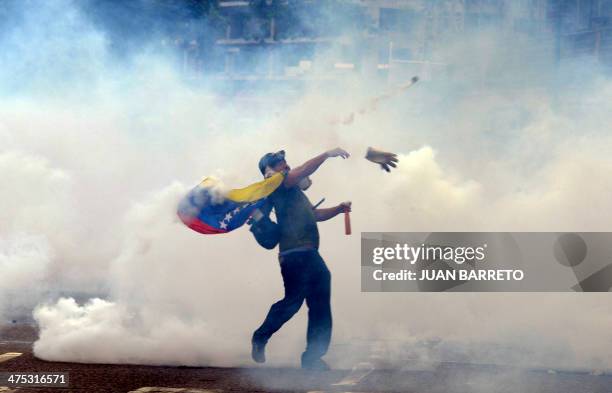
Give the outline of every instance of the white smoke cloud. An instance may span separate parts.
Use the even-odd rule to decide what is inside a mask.
[[[36,301],[44,292],[46,284],[45,280],[49,273],[48,267],[52,254],[47,241],[44,237],[27,235],[22,233],[16,233],[9,236],[0,238],[0,269],[3,273],[0,277],[0,299],[4,299],[0,304],[0,318],[4,319],[5,315],[30,309],[36,305]]]
[[[3,36],[3,43],[32,36],[29,45],[10,46],[15,53],[31,56],[40,67],[54,63],[48,74],[39,71],[14,100],[14,92],[0,89],[0,176],[8,191],[1,194],[0,261],[14,279],[0,282],[0,309],[11,307],[7,293],[16,293],[29,304],[40,303],[34,314],[41,330],[34,353],[42,359],[87,362],[206,365],[240,365],[249,364],[250,336],[274,301],[282,297],[282,285],[275,253],[259,249],[246,228],[224,236],[201,236],[183,227],[174,215],[178,199],[204,175],[217,174],[227,185],[242,186],[260,178],[256,162],[266,152],[285,148],[292,166],[338,144],[354,154],[348,161],[328,161],[313,178],[314,184],[308,195],[315,202],[326,196],[326,205],[349,199],[353,201],[353,231],[605,230],[612,217],[609,149],[612,139],[606,132],[610,118],[612,83],[603,79],[581,91],[565,92],[560,103],[552,94],[522,81],[514,91],[482,84],[479,72],[466,73],[464,85],[441,86],[439,81],[424,82],[347,125],[331,126],[329,121],[353,110],[379,88],[374,82],[350,80],[334,89],[313,84],[303,95],[284,102],[281,92],[265,92],[282,103],[281,107],[257,109],[228,102],[205,87],[194,87],[182,80],[165,59],[142,53],[128,66],[114,64],[108,57],[105,40],[68,1],[58,1],[26,17],[19,32]],[[505,362],[528,360],[535,365],[611,368],[612,364],[606,294],[377,294],[360,292],[359,236],[344,237],[341,220],[321,224],[322,250],[333,276],[334,343],[329,357],[342,366],[371,351],[358,352],[357,341],[395,340],[414,349],[422,339],[435,339],[473,349],[471,359]],[[271,364],[295,364],[304,342],[305,319],[304,310],[271,340],[268,351]],[[468,43],[442,53],[461,67],[485,66],[513,75],[522,65],[482,54],[471,58]],[[400,153],[400,167],[390,175],[360,158],[369,144]],[[29,291],[28,275],[52,292],[88,291],[94,299],[85,304]],[[405,360],[391,343],[378,353],[396,363]],[[33,64],[23,60],[0,74],[23,75]],[[435,351],[419,349],[421,358],[436,358]],[[489,55],[501,50],[488,39]],[[486,352],[491,344],[511,350]],[[50,43],[42,39],[50,31],[57,35]],[[56,57],[56,48],[72,56]],[[45,48],[34,53],[30,46]]]
[[[39,157],[22,154],[12,151],[8,151],[0,154],[0,173],[7,192],[3,202],[3,209],[0,218],[0,231],[7,232],[18,230],[38,230],[49,233],[54,226],[66,221],[71,216],[67,217],[63,214],[67,209],[69,203],[70,179],[68,175],[60,170],[49,167],[45,159]]]
[[[3,183],[2,209],[0,213],[0,269],[3,273],[0,277],[0,318],[4,319],[8,316],[34,307],[48,286],[46,280],[57,272],[50,267],[53,258],[70,244],[71,240],[68,234],[54,231],[59,227],[67,229],[71,223],[70,202],[71,178],[61,170],[53,168],[42,158],[12,151],[0,152],[0,177]]]

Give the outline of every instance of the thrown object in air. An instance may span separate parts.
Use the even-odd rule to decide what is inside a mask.
[[[370,112],[374,112],[377,108],[379,103],[385,100],[393,97],[403,92],[418,82],[420,77],[414,76],[407,82],[399,85],[393,89],[385,93],[375,97],[368,101],[367,103],[356,110],[341,118],[334,119],[329,122],[333,125],[341,124],[344,125],[349,125],[353,123],[355,119],[355,114],[364,115]]]
[[[397,166],[398,159],[396,154],[371,147],[368,147],[367,152],[365,157],[367,160],[380,165],[383,170],[390,172],[391,168],[396,168]]]

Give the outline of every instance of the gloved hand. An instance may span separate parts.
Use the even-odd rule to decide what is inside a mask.
[[[367,152],[365,158],[370,161],[379,164],[384,171],[390,172],[390,167],[396,168],[398,160],[396,154],[379,150],[368,146]]]

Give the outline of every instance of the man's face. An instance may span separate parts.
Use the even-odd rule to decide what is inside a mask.
[[[277,163],[276,163],[272,169],[276,172],[282,172],[290,170],[290,168],[286,161],[284,160],[282,160]]]

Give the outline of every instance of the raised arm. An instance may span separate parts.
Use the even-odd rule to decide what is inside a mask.
[[[284,183],[286,187],[291,187],[298,184],[303,179],[309,176],[315,172],[326,159],[333,157],[338,157],[347,158],[351,155],[343,149],[339,148],[335,148],[317,156],[309,160],[303,164],[289,171],[285,179]]]

